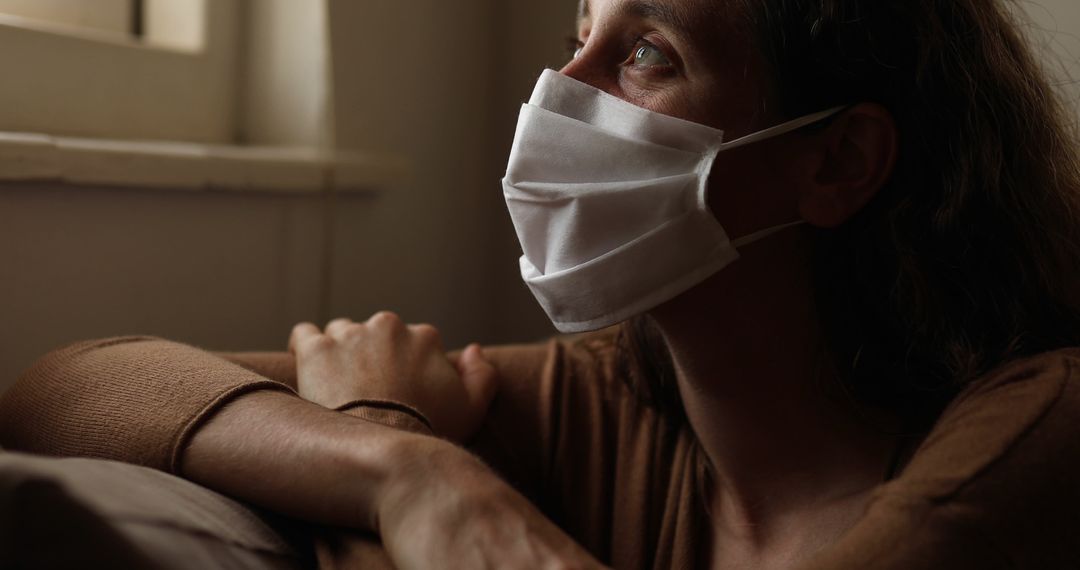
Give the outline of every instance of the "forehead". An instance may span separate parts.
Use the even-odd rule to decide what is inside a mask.
[[[711,51],[726,42],[734,40],[732,32],[738,29],[731,17],[734,13],[732,6],[738,3],[734,0],[579,0],[578,17],[579,26],[595,26],[602,20],[622,20],[633,19],[655,22],[668,28],[703,50]]]
[[[597,16],[630,16],[661,21],[675,27],[689,31],[699,27],[715,25],[721,13],[719,5],[725,3],[720,0],[579,0],[578,13],[579,20],[591,20]]]

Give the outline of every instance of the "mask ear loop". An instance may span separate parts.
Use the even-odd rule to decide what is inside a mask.
[[[807,223],[803,220],[795,221],[763,229],[741,237],[731,241],[731,245],[737,249],[763,239],[771,235],[786,229]]]
[[[727,143],[722,143],[715,152],[717,153],[773,138],[819,122],[835,115],[846,109],[846,106],[839,106],[798,118],[739,138]],[[763,229],[730,241],[731,245],[737,249],[758,241],[783,230],[806,223],[803,219]]]
[[[829,118],[845,110],[847,106],[837,106],[827,110],[803,116],[781,124],[753,133],[744,136],[729,142],[721,144],[719,150],[721,152],[734,149],[743,146],[776,137]]]

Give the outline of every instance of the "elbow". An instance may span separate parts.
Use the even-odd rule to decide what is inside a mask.
[[[138,346],[160,341],[154,338],[129,336],[77,342],[54,350],[44,355],[19,376],[14,384],[0,395],[0,447],[10,450],[51,455],[88,455],[87,450],[79,447],[79,432],[89,427],[98,409],[124,402],[124,393],[137,389],[121,371],[131,369],[131,360],[117,357]]]

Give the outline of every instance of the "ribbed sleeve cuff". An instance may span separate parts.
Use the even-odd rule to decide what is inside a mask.
[[[284,392],[295,395],[295,393],[290,387],[275,381],[265,380],[237,386],[220,394],[193,417],[177,434],[170,455],[169,471],[174,474],[179,474],[183,455],[193,436],[219,411],[233,401],[240,397],[256,391],[265,390]]]
[[[334,408],[336,410],[369,421],[391,427],[425,435],[434,435],[434,431],[430,422],[423,414],[413,407],[396,401],[372,399],[358,399]]]

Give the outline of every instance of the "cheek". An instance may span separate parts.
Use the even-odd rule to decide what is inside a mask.
[[[634,104],[656,112],[720,129],[726,129],[723,120],[730,115],[731,106],[726,100],[724,93],[713,85],[711,81],[688,79],[674,79],[662,76],[653,76],[647,71],[624,70],[618,77],[619,96]]]
[[[787,171],[782,164],[777,164],[769,144],[765,142],[758,145],[752,145],[721,153],[714,163],[709,180],[707,200],[709,208],[728,234],[733,239],[773,226],[797,219],[798,203],[791,185],[787,183]]]
[[[630,78],[623,75],[619,80],[619,96],[630,103],[658,113],[683,119],[699,122],[690,116],[690,107],[686,106],[687,96],[681,89],[661,88],[654,88],[647,83],[634,78]]]

